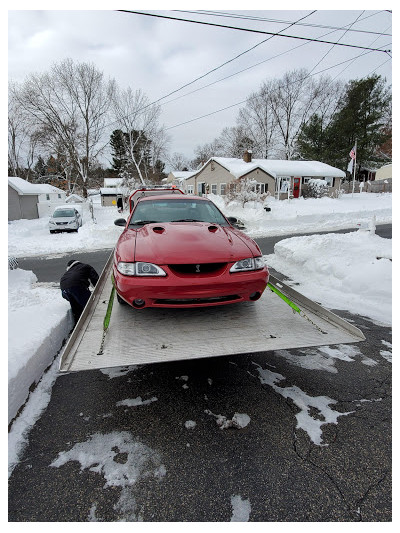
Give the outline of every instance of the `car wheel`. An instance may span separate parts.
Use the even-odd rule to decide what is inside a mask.
[[[50,234],[54,234],[56,232],[54,230],[50,230]]]
[[[116,293],[117,297],[117,299],[118,303],[122,305],[126,305],[126,302],[120,297],[118,293]]]

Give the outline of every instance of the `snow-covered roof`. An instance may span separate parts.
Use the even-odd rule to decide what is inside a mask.
[[[298,161],[259,159],[253,159],[250,163],[246,163],[243,159],[233,158],[214,157],[210,159],[218,163],[226,169],[237,178],[239,178],[248,173],[258,168],[266,172],[275,178],[280,177],[296,176],[315,177],[345,177],[345,172],[341,170],[321,162],[315,161]]]
[[[8,177],[8,184],[21,195],[23,194],[30,195],[34,195],[54,193],[65,193],[65,191],[51,185],[47,184],[34,184],[27,181],[21,178],[17,177]]]
[[[172,171],[171,174],[173,175],[175,179],[182,180],[186,180],[193,176],[198,172],[196,171]]]
[[[84,198],[74,193],[65,198],[67,203],[73,202],[77,202],[81,203],[84,202]]]
[[[104,178],[104,186],[105,188],[110,187],[117,187],[122,184],[123,178]]]
[[[105,195],[116,195],[117,193],[117,189],[114,187],[102,187],[104,188],[100,188],[100,194],[104,196]]]

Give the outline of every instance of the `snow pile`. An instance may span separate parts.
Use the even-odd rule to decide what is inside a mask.
[[[253,238],[321,231],[328,231],[368,225],[375,215],[377,224],[392,223],[392,194],[356,193],[353,198],[351,194],[344,195],[337,199],[327,197],[321,198],[303,198],[287,200],[277,200],[272,197],[268,197],[264,206],[256,202],[248,202],[243,208],[239,202],[229,202],[221,196],[207,195],[222,211],[227,216],[233,216],[243,221],[246,228],[245,232]],[[272,209],[268,212],[264,210],[265,205]]]
[[[275,253],[264,257],[268,265],[298,283],[295,290],[331,309],[343,309],[372,319],[386,325],[391,325],[392,259],[391,240],[362,231],[343,234],[331,234],[296,237],[283,240],[277,243],[274,249]]]
[[[234,428],[238,429],[242,429],[246,427],[250,422],[250,418],[247,414],[243,413],[235,413],[232,419],[228,419],[228,418],[222,415],[217,415],[213,413],[209,410],[205,410],[205,413],[214,417],[215,417],[217,425],[222,429]]]
[[[72,328],[73,324],[69,303],[62,298],[60,291],[53,289],[35,288],[36,276],[31,272],[16,269],[9,271],[8,286],[8,335],[9,357],[8,372],[9,394],[8,419],[10,423],[29,395],[29,389],[31,385],[39,381],[44,371],[48,367]]]

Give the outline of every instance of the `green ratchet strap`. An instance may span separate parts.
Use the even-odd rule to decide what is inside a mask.
[[[314,326],[323,334],[327,334],[327,333],[311,320],[310,317],[295,304],[286,296],[274,286],[269,282],[268,282],[267,286],[276,294],[286,303],[293,309],[293,312],[296,312],[301,316],[307,320]]]
[[[99,351],[96,355],[102,355],[103,351],[106,333],[108,329],[110,321],[113,304],[115,292],[115,287],[113,275],[111,276],[112,282],[112,288],[107,308],[106,314],[104,318],[103,325],[103,333],[100,347]]]
[[[299,313],[300,315],[301,310],[288,298],[274,286],[269,282],[268,282],[267,286],[274,292],[290,306],[294,311]]]

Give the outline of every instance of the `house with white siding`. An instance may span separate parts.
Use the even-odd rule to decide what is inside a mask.
[[[254,182],[255,189],[261,193],[269,193],[279,199],[286,199],[290,196],[297,198],[302,195],[302,187],[312,179],[321,179],[327,182],[330,194],[339,188],[341,181],[346,175],[344,171],[318,161],[297,161],[262,159],[253,159],[251,151],[246,151],[242,159],[236,158],[212,157],[192,176],[185,180],[186,187],[199,195],[210,193],[224,196],[228,193],[229,187],[233,186],[238,179],[249,178]]]

